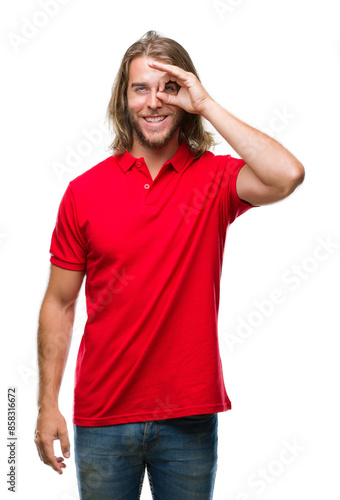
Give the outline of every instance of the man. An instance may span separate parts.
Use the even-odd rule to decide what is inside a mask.
[[[70,450],[66,421],[58,409],[58,395],[70,344],[77,296],[85,274],[88,317],[78,354],[75,378],[74,413],[75,456],[80,497],[86,499],[139,499],[146,465],[154,498],[211,499],[217,467],[217,412],[231,410],[231,403],[226,393],[218,347],[217,324],[220,280],[226,231],[235,218],[253,207],[272,203],[287,197],[304,179],[304,169],[301,163],[275,140],[240,121],[214,101],[202,85],[188,53],[174,40],[149,32],[126,51],[117,75],[108,109],[116,134],[112,145],[113,155],[70,182],[61,201],[51,243],[51,268],[50,279],[40,312],[38,338],[40,379],[35,440],[41,460],[61,474]],[[214,154],[207,150],[214,144],[212,135],[203,129],[204,116],[242,158]],[[60,439],[63,457],[54,457],[53,442]]]

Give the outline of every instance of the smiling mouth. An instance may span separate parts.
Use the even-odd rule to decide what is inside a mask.
[[[149,123],[159,123],[165,120],[167,116],[168,115],[164,115],[164,116],[144,117],[143,117],[145,121],[147,121]]]

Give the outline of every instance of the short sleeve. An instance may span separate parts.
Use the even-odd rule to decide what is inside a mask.
[[[55,227],[52,235],[50,249],[50,262],[65,269],[74,270],[84,270],[86,266],[87,244],[79,228],[74,197],[70,183],[63,196],[59,206]]]
[[[236,183],[237,177],[241,169],[246,163],[243,159],[234,158],[229,155],[224,156],[225,167],[224,176],[225,176],[224,183],[224,192],[223,194],[224,198],[223,202],[224,220],[227,225],[231,224],[236,218],[255,206],[239,198],[236,188]]]

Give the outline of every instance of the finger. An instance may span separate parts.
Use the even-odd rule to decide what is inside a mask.
[[[37,437],[37,433],[36,433],[34,438],[34,442],[36,446],[40,460],[43,461],[42,453],[41,452]]]
[[[157,69],[168,72],[172,74],[181,69],[177,66],[159,61],[155,60],[148,62],[148,65]]]
[[[172,96],[164,92],[159,91],[158,93],[157,91],[157,97],[162,100],[165,104],[170,105],[177,105],[177,103],[175,99],[176,96]]]
[[[45,443],[42,443],[41,447],[41,450],[43,458],[43,462],[47,465],[51,466],[54,470],[62,474],[62,468],[54,455],[53,444],[53,442],[49,442]]]
[[[66,464],[64,463],[63,462],[64,458],[62,457],[55,457],[60,466],[60,467],[65,468],[66,468]]]
[[[63,432],[59,432],[59,436],[61,449],[64,456],[64,457],[69,458],[70,456],[70,443],[68,435],[67,429],[65,426],[65,430]]]
[[[176,96],[179,91],[181,87],[181,86],[178,82],[179,78],[172,76],[167,73],[161,78],[159,86],[159,91],[162,92],[165,90],[166,85],[169,85],[173,86],[175,94]]]
[[[161,79],[159,85],[159,92],[164,92],[165,90],[166,85],[170,85],[171,84],[175,86],[175,90],[176,94],[178,93],[181,88],[181,87],[186,86],[179,78],[173,75],[171,75],[167,73]]]
[[[39,457],[41,461],[43,461],[42,454],[41,454],[39,446],[38,446],[36,442],[36,445]]]
[[[166,74],[165,76],[160,82],[159,88],[158,92],[163,92],[165,88],[165,86],[167,82],[169,77]]]
[[[177,66],[164,63],[157,61],[148,62],[149,66],[159,70],[164,71],[175,77],[179,79],[183,82],[187,79],[189,73],[185,71],[181,68]]]

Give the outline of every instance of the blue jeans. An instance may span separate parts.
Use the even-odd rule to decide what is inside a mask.
[[[217,447],[218,413],[193,417],[184,417],[142,422],[93,427],[74,425],[74,440],[75,460],[80,500],[138,500],[141,493],[146,466],[153,500],[212,500],[217,467]]]

